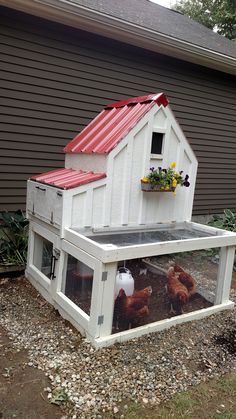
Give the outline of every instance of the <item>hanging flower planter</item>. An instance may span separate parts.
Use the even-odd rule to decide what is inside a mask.
[[[155,185],[147,182],[143,182],[141,179],[141,190],[145,192],[174,192],[176,188],[174,187],[172,187],[166,188],[160,185]]]
[[[172,162],[168,168],[166,169],[159,167],[156,169],[153,167],[150,168],[150,173],[146,176],[141,179],[141,190],[145,192],[171,192],[175,192],[177,185],[188,187],[190,186],[189,180],[189,176],[187,174],[184,178],[183,174],[183,170],[179,172],[175,170],[176,166],[176,162]]]

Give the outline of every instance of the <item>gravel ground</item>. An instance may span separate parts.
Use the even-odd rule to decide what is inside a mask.
[[[154,406],[171,397],[174,393],[182,391],[194,385],[232,370],[236,368],[236,359],[234,351],[228,351],[223,339],[215,339],[227,331],[230,336],[235,336],[236,325],[235,316],[235,310],[228,310],[199,321],[183,324],[162,332],[152,334],[121,344],[117,344],[112,347],[96,350],[67,322],[63,320],[53,308],[44,300],[23,276],[14,280],[0,279],[0,306],[1,310],[0,323],[7,331],[16,349],[27,348],[29,355],[29,366],[43,370],[50,380],[51,386],[45,389],[48,399],[52,398],[59,389],[64,389],[69,398],[69,407],[71,414],[62,418],[102,418],[109,410],[116,418],[125,417],[123,408],[128,401],[137,401],[147,406]],[[236,292],[232,290],[231,299],[236,301]]]

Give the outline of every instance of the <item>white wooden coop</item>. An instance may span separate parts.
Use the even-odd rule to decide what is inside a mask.
[[[191,222],[191,218],[197,167],[197,160],[170,108],[166,96],[162,93],[114,103],[107,107],[79,134],[65,148],[65,168],[34,176],[28,181],[27,198],[27,213],[30,223],[29,248],[26,275],[39,292],[68,320],[97,347],[105,346],[172,326],[178,323],[202,318],[216,312],[234,306],[229,297],[236,239],[236,234]],[[134,280],[134,289],[140,289],[152,285],[152,293],[150,297],[150,315],[142,322],[124,330],[116,329],[114,319],[115,290],[118,270],[122,266],[128,267]],[[194,261],[191,274],[196,276],[198,295],[183,314],[172,316],[168,314],[165,275],[158,270],[158,261],[164,262],[176,258],[185,262],[185,269],[191,268],[189,261]],[[171,193],[148,193],[141,190],[140,179],[148,172],[150,167],[168,167],[174,160],[177,169],[189,174],[190,184],[188,188],[176,187],[176,197]],[[219,262],[209,266],[209,254],[219,248]],[[203,257],[208,261],[204,266]]]

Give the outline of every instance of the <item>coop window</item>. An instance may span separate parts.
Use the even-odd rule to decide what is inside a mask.
[[[163,140],[164,134],[159,132],[153,132],[152,135],[151,152],[151,154],[162,154]]]
[[[47,278],[51,279],[51,270],[53,251],[53,243],[35,233],[34,249],[34,253],[33,262],[34,266],[44,274]]]
[[[75,304],[80,308],[87,314],[90,315],[90,311],[92,291],[94,272],[91,268],[81,261],[77,259],[71,255],[68,255],[65,279],[64,292],[65,296],[71,300]]]

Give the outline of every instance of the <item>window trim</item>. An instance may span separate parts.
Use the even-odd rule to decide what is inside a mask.
[[[164,152],[166,141],[166,130],[165,128],[153,127],[152,131],[152,135],[155,133],[163,134],[162,143],[162,153],[159,154],[151,153],[150,154],[151,159],[162,159],[164,154]],[[152,137],[151,138],[151,150],[152,148]]]

